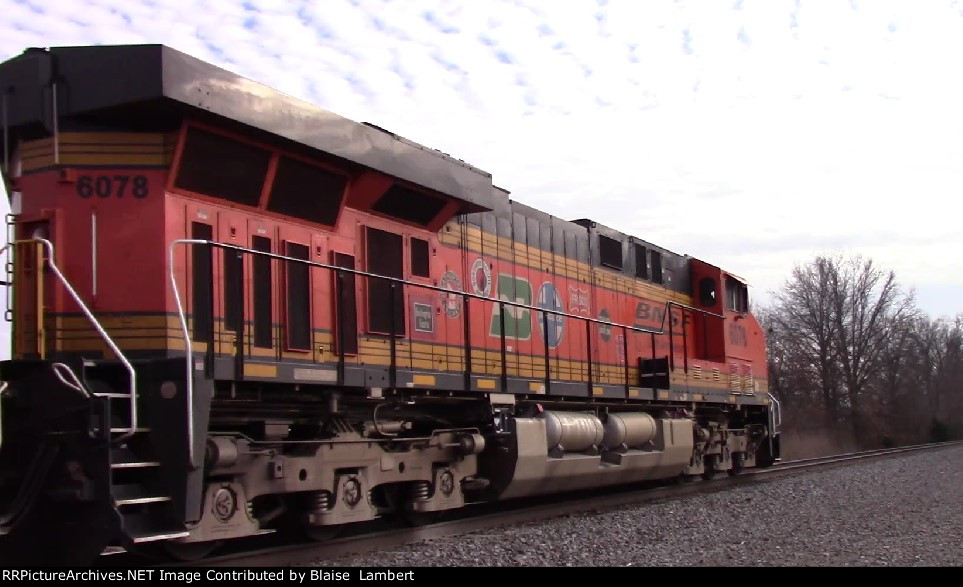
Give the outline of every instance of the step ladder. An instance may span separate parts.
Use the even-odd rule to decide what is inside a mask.
[[[111,493],[115,507],[122,517],[123,529],[130,543],[139,544],[184,538],[191,535],[176,518],[172,508],[172,498],[164,487],[163,473],[160,460],[156,457],[150,440],[151,428],[145,421],[150,414],[139,415],[137,427],[129,426],[130,413],[141,413],[130,409],[128,403],[137,399],[131,393],[111,391],[92,394],[109,402],[108,413],[113,416],[107,436],[110,440],[109,461],[110,465]],[[116,364],[107,365],[85,364],[85,376],[95,378],[99,370],[119,368]]]

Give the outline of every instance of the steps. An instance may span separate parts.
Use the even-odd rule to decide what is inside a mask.
[[[187,537],[191,534],[182,527],[172,523],[166,525],[158,523],[154,516],[143,513],[137,513],[124,516],[124,528],[131,542],[135,544],[142,544]]]
[[[139,484],[112,485],[112,493],[117,506],[137,505],[167,502],[171,501],[171,496],[159,495],[155,492]]]
[[[175,512],[173,501],[164,473],[161,459],[155,452],[151,439],[150,415],[145,409],[147,403],[143,397],[138,397],[138,421],[136,429],[130,429],[131,407],[131,395],[119,387],[127,382],[126,372],[117,364],[89,363],[85,363],[85,378],[96,397],[106,400],[111,420],[107,436],[112,442],[109,459],[112,495],[114,506],[121,515],[124,534],[128,543],[141,544],[184,538],[190,535]]]
[[[171,506],[172,498],[167,492],[163,482],[161,464],[150,447],[148,428],[143,431],[137,431],[121,445],[111,449],[110,463],[112,482],[111,490],[115,506],[123,517],[123,527],[128,539],[135,544],[163,541],[186,537],[190,534],[175,518]],[[129,429],[119,428],[120,432],[114,432],[114,436],[127,433]]]

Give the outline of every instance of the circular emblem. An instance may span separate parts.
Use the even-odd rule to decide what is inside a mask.
[[[215,493],[213,497],[213,513],[218,520],[222,522],[228,522],[234,514],[237,508],[237,502],[236,497],[233,491],[226,487],[221,487]]]
[[[440,490],[446,497],[451,495],[454,490],[454,477],[452,471],[446,469],[442,474],[440,478]]]
[[[451,293],[440,293],[441,303],[447,316],[451,318],[456,318],[461,314],[462,300],[460,295]],[[459,293],[463,291],[462,284],[458,275],[451,271],[447,271],[442,277],[439,283],[440,287]]]
[[[548,332],[544,332],[546,320],[542,312],[538,312],[537,321],[539,328],[542,332],[542,337],[547,340],[548,346],[553,349],[558,347],[562,339],[564,331],[564,316],[553,314],[547,314],[547,322]],[[536,306],[543,309],[558,311],[564,311],[561,297],[558,291],[552,283],[546,282],[539,289]]]
[[[343,501],[349,508],[353,508],[360,503],[362,496],[362,490],[360,482],[354,477],[348,477],[343,484]]]
[[[489,297],[492,289],[492,279],[491,270],[488,264],[483,259],[479,258],[474,261],[471,270],[471,284],[473,292],[477,295]]]
[[[598,324],[599,334],[603,341],[609,341],[611,337],[611,326],[606,324]],[[604,321],[611,321],[610,315],[607,310],[603,308],[599,314],[598,319]]]

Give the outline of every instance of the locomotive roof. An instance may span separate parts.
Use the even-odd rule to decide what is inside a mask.
[[[501,194],[492,188],[491,174],[371,124],[355,122],[163,45],[129,45],[125,46],[91,46],[30,49],[0,65],[0,92],[4,97],[8,124],[12,129],[42,128],[51,133],[54,126],[50,110],[53,83],[57,85],[58,120],[79,123],[102,122],[107,116],[141,126],[191,112],[217,115],[457,198],[465,203],[464,211],[492,210]]]

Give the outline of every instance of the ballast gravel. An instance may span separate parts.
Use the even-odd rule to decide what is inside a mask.
[[[392,550],[314,562],[323,567],[503,566],[963,566],[963,446],[947,448],[857,463],[712,493],[665,500],[611,511],[578,514],[525,525],[489,530],[407,545]]]

